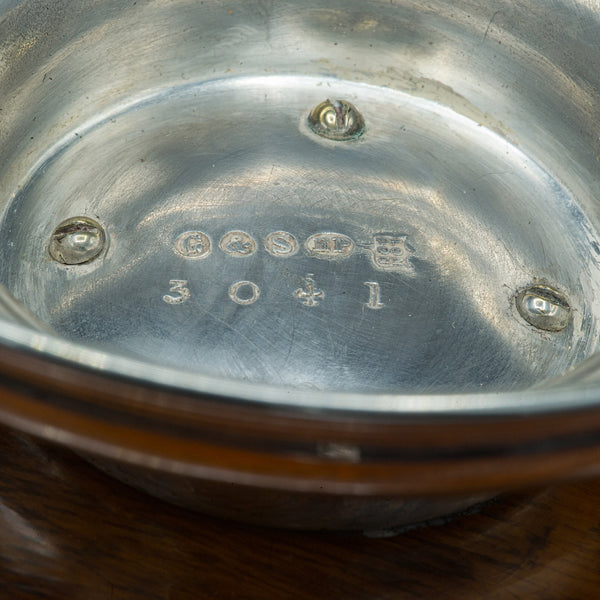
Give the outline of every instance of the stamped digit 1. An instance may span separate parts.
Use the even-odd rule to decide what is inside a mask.
[[[385,304],[381,302],[380,290],[380,286],[378,282],[365,282],[363,284],[369,288],[369,301],[363,304],[368,308],[375,310],[379,310],[385,306]]]
[[[164,295],[162,299],[165,302],[172,305],[181,304],[189,300],[191,295],[189,289],[187,288],[188,280],[170,280],[169,285],[171,286],[169,291],[178,295]]]

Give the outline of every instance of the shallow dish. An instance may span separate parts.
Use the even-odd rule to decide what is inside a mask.
[[[4,318],[0,333],[0,366],[4,374],[0,418],[9,424],[71,446],[119,478],[185,506],[250,521],[297,527],[383,528],[459,509],[505,488],[596,471],[600,463],[597,359],[600,309],[599,160],[600,12],[584,2],[497,2],[265,2],[35,2],[0,2],[0,277]]]

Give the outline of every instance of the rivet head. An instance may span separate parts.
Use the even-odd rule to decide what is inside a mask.
[[[311,130],[318,135],[325,138],[336,141],[345,141],[358,138],[363,133],[365,125],[364,119],[355,107],[348,102],[341,100],[330,100],[328,99],[315,107],[308,116],[308,124]]]
[[[106,242],[106,235],[101,226],[95,220],[85,217],[74,217],[60,223],[51,236],[49,247],[50,256],[57,262],[67,265],[76,265],[89,262],[97,257],[102,251]]]
[[[572,313],[571,307],[563,294],[552,288],[541,285],[536,285],[521,290],[516,297],[516,306],[521,317],[531,325],[539,329],[552,332],[559,332],[566,328],[571,319]]]

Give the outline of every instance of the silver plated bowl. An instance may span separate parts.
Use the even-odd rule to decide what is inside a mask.
[[[57,394],[28,412],[4,399],[0,417],[7,423],[91,453],[106,468],[168,498],[194,506],[174,483],[149,484],[150,475],[123,475],[129,466],[173,473],[212,485],[218,480],[258,486],[252,465],[231,467],[229,477],[214,475],[199,456],[153,454],[104,435],[116,421],[136,432],[143,425],[130,412],[132,401],[159,429],[183,406],[190,415],[210,399],[212,412],[248,417],[243,447],[257,450],[268,441],[289,459],[326,464],[331,482],[346,467],[376,461],[376,432],[365,447],[352,435],[367,423],[399,428],[379,446],[401,445],[410,428],[467,427],[461,442],[421,438],[417,454],[482,445],[497,423],[528,423],[538,434],[534,452],[550,444],[543,420],[574,413],[596,433],[600,315],[600,9],[583,0],[471,1],[197,1],[0,0],[0,271],[2,314],[0,337],[6,382],[27,392]],[[126,387],[118,413],[91,431],[64,416],[106,412],[115,382]],[[336,525],[347,527],[415,519],[396,507],[376,521],[373,508]],[[301,478],[287,465],[287,486],[261,480],[262,487],[318,494],[323,485]],[[384,494],[385,489],[348,479],[328,491],[343,498]],[[501,479],[457,489],[463,505],[506,484]],[[219,438],[222,449],[230,445],[227,426],[204,423],[189,439]],[[290,442],[289,423],[310,419],[301,451]],[[282,435],[271,439],[258,425],[276,414]],[[387,496],[424,495],[427,490],[405,487]],[[65,412],[60,418],[43,412],[59,399]],[[489,455],[507,453],[497,438],[485,448]],[[587,456],[578,467],[593,468],[600,458]],[[430,509],[418,512],[419,519],[451,507]],[[94,380],[94,401],[83,389]],[[584,435],[574,426],[562,435]],[[177,429],[172,444],[188,435]],[[220,512],[207,500],[200,508]],[[521,483],[535,478],[533,468]]]

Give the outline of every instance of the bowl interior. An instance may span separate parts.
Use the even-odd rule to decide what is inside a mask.
[[[37,330],[48,327],[58,339],[113,357],[113,367],[128,358],[150,374],[166,367],[192,377],[339,393],[392,394],[465,394],[524,390],[563,373],[597,352],[600,323],[600,236],[598,231],[600,87],[599,12],[566,1],[551,15],[543,2],[499,2],[493,10],[486,2],[295,2],[62,2],[42,15],[38,2],[10,2],[0,16],[0,278],[11,317]],[[313,122],[315,108],[325,106],[321,130]]]

